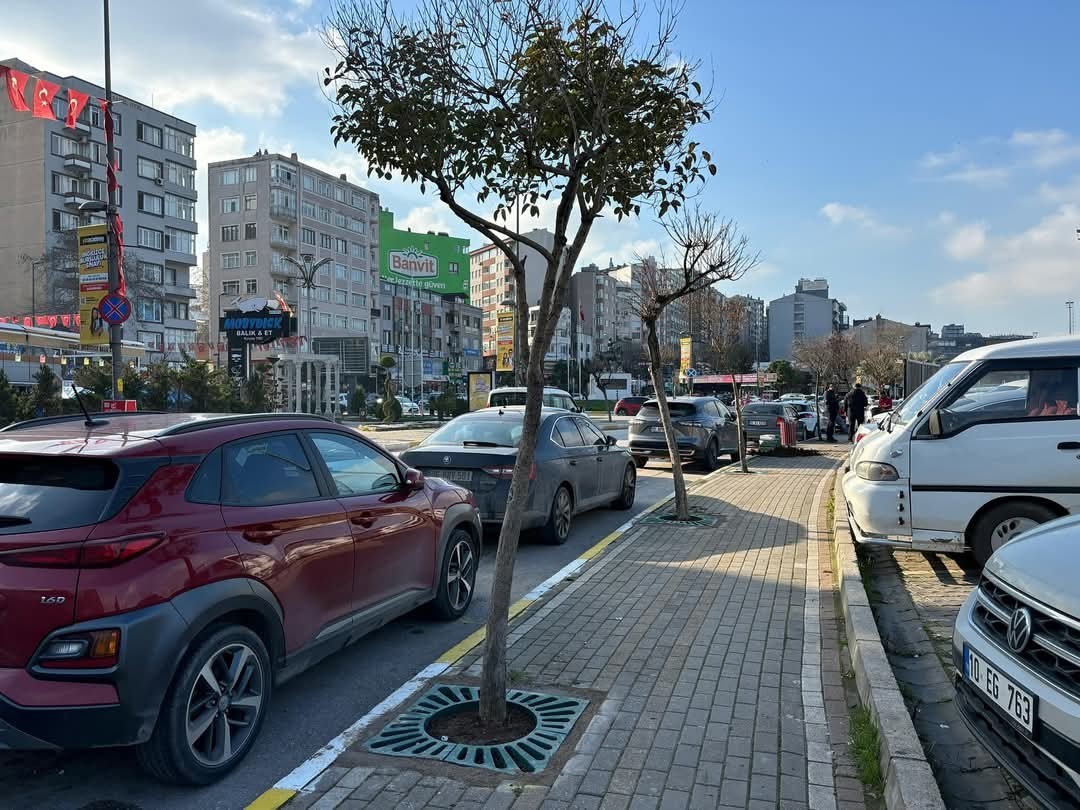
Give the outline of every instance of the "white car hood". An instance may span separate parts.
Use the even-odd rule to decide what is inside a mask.
[[[998,549],[986,564],[986,572],[1036,599],[1072,617],[1080,618],[1080,592],[1077,588],[1077,570],[1080,563],[1080,514],[1055,520],[1030,530]]]

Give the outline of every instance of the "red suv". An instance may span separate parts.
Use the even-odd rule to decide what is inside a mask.
[[[427,479],[350,430],[313,416],[209,416],[137,413],[33,420],[0,430],[0,708],[0,749],[61,748],[136,745],[139,762],[161,780],[202,785],[222,777],[248,752],[265,718],[273,687],[374,629],[426,602],[445,620],[462,616],[471,601],[480,549],[481,525],[469,491]]]

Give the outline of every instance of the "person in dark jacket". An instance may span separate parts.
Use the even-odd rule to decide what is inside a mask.
[[[848,441],[852,443],[859,426],[865,422],[868,399],[860,383],[857,382],[854,387],[846,396],[845,403],[849,424]]]
[[[836,443],[834,436],[836,427],[840,404],[834,385],[830,384],[827,389],[825,397],[828,420],[827,424],[826,441]]]

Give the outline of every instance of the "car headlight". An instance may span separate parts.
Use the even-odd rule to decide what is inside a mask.
[[[896,468],[889,464],[869,461],[860,461],[856,467],[856,473],[859,478],[871,481],[896,481],[899,477]]]

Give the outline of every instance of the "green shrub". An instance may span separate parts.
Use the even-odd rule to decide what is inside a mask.
[[[391,423],[395,423],[401,421],[402,415],[402,406],[396,397],[391,396],[385,399],[382,404],[382,408],[384,421]]]

